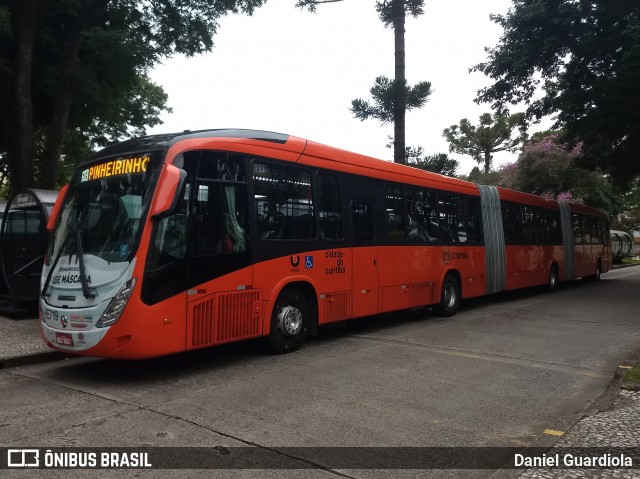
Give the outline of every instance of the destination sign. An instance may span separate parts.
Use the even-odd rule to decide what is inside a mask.
[[[123,159],[113,160],[93,166],[82,171],[81,180],[82,182],[120,175],[126,174],[145,173],[150,158],[146,156],[142,157],[136,157]]]

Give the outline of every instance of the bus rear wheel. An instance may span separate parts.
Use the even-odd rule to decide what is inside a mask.
[[[461,288],[456,276],[451,273],[447,273],[442,284],[441,299],[437,309],[439,315],[446,317],[453,316],[459,310],[461,295]]]
[[[549,275],[549,279],[547,284],[546,291],[550,293],[555,292],[558,288],[558,280],[559,282],[558,270],[555,264],[551,266]]]
[[[310,313],[304,296],[298,291],[294,289],[285,289],[279,295],[273,310],[268,341],[271,350],[278,354],[282,354],[294,351],[300,348],[304,342],[308,333]]]

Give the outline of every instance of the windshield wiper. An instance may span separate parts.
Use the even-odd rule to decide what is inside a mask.
[[[95,294],[91,294],[86,276],[83,254],[83,247],[82,242],[81,233],[80,229],[76,229],[76,244],[77,252],[76,252],[79,262],[79,271],[83,294],[86,299],[95,298]]]
[[[53,272],[61,256],[70,237],[71,233],[75,233],[76,250],[76,254],[79,264],[79,273],[83,296],[87,299],[95,298],[97,296],[91,293],[88,281],[86,277],[86,272],[84,262],[84,257],[81,233],[81,229],[77,229],[74,231],[69,231],[66,236],[51,266],[42,290],[41,293],[42,297],[48,297],[47,291],[50,284]],[[70,252],[70,259],[73,254],[74,253]]]
[[[69,233],[67,233],[59,250],[51,266],[40,295],[44,298],[49,296],[47,290],[50,284],[53,272],[63,252],[69,237]]]

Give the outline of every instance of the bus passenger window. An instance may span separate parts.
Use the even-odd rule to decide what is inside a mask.
[[[538,244],[537,239],[537,234],[536,217],[534,211],[532,207],[527,205],[521,205],[522,221],[523,243],[529,245]]]
[[[581,217],[577,214],[573,213],[572,216],[573,227],[574,241],[575,244],[584,244],[583,234],[583,230],[581,222]]]
[[[385,199],[387,218],[387,230],[389,242],[400,243],[404,242],[406,237],[403,204],[403,199],[402,188],[399,187],[387,186],[385,190]]]
[[[459,195],[441,192],[438,192],[438,203],[439,223],[441,235],[441,241],[446,244],[463,243],[467,243],[467,235],[465,223],[464,212],[462,197]]]
[[[467,242],[471,244],[482,244],[482,220],[480,202],[478,197],[466,197],[466,215],[467,237]]]
[[[601,244],[600,232],[600,228],[598,223],[599,219],[595,217],[588,217],[590,233],[591,237],[591,244]]]
[[[432,191],[424,190],[407,189],[406,194],[406,202],[407,216],[409,228],[409,242],[414,243],[422,244],[437,243],[439,240],[439,230],[436,212],[435,196]]]
[[[593,218],[594,225],[593,226],[595,232],[596,238],[596,244],[603,244],[604,242],[604,238],[602,235],[602,218]]]
[[[341,213],[340,194],[338,180],[334,175],[317,174],[318,200],[318,205],[320,224],[320,231],[322,239],[327,240],[343,240],[343,223]]]
[[[354,239],[361,241],[372,241],[374,238],[373,219],[372,208],[370,202],[362,201],[354,201],[351,202],[351,210],[353,231]]]
[[[262,239],[316,239],[316,226],[310,173],[301,169],[254,162],[252,171],[253,179],[258,236]]]
[[[522,211],[523,205],[510,202],[501,202],[504,235],[506,244],[522,244],[523,240],[524,212]]]
[[[203,151],[198,170],[197,177],[203,179],[210,179],[234,182],[246,182],[245,165],[245,155],[236,153],[213,151]]]
[[[559,211],[551,211],[547,224],[549,229],[549,233],[548,244],[561,245],[563,241],[561,228],[560,221],[560,216]]]

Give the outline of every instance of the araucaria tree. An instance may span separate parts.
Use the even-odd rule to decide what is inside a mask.
[[[478,126],[472,125],[468,119],[462,119],[458,125],[453,125],[443,130],[443,135],[450,144],[449,151],[471,156],[479,165],[483,165],[485,175],[489,174],[491,167],[494,153],[504,151],[515,152],[527,138],[526,127],[523,114],[519,113],[513,115],[497,113],[493,115],[487,113],[480,116]]]
[[[385,76],[380,76],[375,79],[374,85],[370,90],[372,100],[356,99],[352,101],[351,110],[355,117],[361,120],[373,118],[378,120],[384,124],[393,123],[394,127],[393,143],[394,147],[394,162],[406,164],[406,133],[405,122],[406,112],[423,106],[431,92],[431,82],[420,82],[413,86],[408,84],[405,73],[405,22],[407,14],[417,17],[424,13],[424,0],[377,0],[376,9],[381,20],[385,26],[393,29],[395,49],[395,76],[393,80]],[[313,12],[318,4],[333,3],[342,0],[299,0],[296,6],[309,8]]]
[[[494,109],[500,110],[524,101],[528,106],[526,114],[532,119],[555,114],[557,129],[562,129],[566,140],[575,143],[583,140],[582,162],[592,167],[599,166],[624,185],[640,174],[640,87],[640,2],[631,0],[513,0],[513,5],[506,15],[495,15],[491,18],[504,29],[498,45],[487,50],[488,60],[477,65],[473,69],[483,72],[495,82],[491,85],[479,91],[478,101],[490,103]]]
[[[160,111],[166,110],[166,93],[150,81],[147,74],[158,61],[176,53],[192,55],[210,50],[220,17],[230,12],[250,13],[267,0],[160,0],[152,2],[137,0],[0,0],[0,103],[4,109],[0,119],[0,157],[8,169],[12,188],[35,186],[52,189],[55,185],[61,156],[69,157],[70,151],[88,150],[91,143],[105,142],[132,133],[143,133],[146,126],[158,124]]]
[[[459,162],[444,153],[440,153],[431,155],[424,155],[424,149],[419,146],[417,147],[406,147],[406,154],[407,164],[410,166],[427,171],[434,172],[446,176],[455,177],[457,169],[459,168]]]

